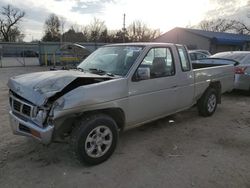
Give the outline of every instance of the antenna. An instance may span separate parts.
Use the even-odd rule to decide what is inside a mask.
[[[123,30],[125,30],[125,24],[126,14],[124,12],[123,17]]]
[[[123,44],[125,41],[125,37],[126,27],[125,23],[126,25],[126,19],[125,21],[126,17],[126,15],[124,12],[123,17],[123,26],[122,30],[123,34],[122,37],[123,35]]]

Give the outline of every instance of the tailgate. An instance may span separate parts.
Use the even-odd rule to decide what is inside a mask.
[[[201,97],[201,96],[208,87],[211,82],[214,82],[219,81],[221,85],[221,93],[224,93],[233,89],[234,83],[234,66],[232,65],[222,65],[220,66],[211,67],[196,69],[192,71],[194,71],[195,83],[195,97],[196,99]]]

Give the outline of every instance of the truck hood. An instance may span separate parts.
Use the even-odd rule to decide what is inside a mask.
[[[15,92],[18,95],[31,102],[36,105],[40,106],[45,103],[51,97],[63,91],[65,87],[74,82],[76,83],[64,92],[67,92],[76,88],[80,86],[112,79],[111,77],[105,75],[103,76],[90,73],[86,72],[82,72],[73,70],[61,70],[59,71],[52,71],[40,72],[25,74],[17,76],[10,78],[7,84],[11,91]]]

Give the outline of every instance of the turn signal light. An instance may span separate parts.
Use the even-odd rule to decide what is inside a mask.
[[[41,137],[40,133],[32,129],[31,130],[31,134],[36,137],[41,138]]]

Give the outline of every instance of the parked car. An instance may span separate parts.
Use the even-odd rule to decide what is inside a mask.
[[[39,57],[39,56],[38,52],[31,50],[23,50],[25,51],[21,51],[20,56],[23,57]]]
[[[193,61],[204,59],[209,57],[210,56],[206,54],[198,51],[189,51],[189,54],[192,62]]]
[[[197,50],[189,50],[189,52],[197,52],[205,54],[208,56],[211,56],[211,53],[209,51],[200,49],[195,49]]]
[[[98,164],[108,159],[114,151],[117,144],[119,132],[163,117],[186,109],[197,103],[199,114],[203,116],[211,116],[217,108],[217,104],[221,102],[221,94],[233,89],[234,71],[233,65],[216,65],[212,68],[204,64],[192,66],[185,46],[181,45],[162,43],[125,43],[104,46],[98,49],[90,55],[79,65],[77,70],[63,70],[33,73],[18,76],[10,78],[8,84],[10,91],[9,97],[11,109],[9,113],[10,117],[10,124],[14,134],[30,136],[45,144],[49,144],[53,141],[61,141],[69,138],[72,149],[80,161],[90,164]]]
[[[250,51],[232,51],[230,52],[223,52],[212,55],[211,58],[221,58],[235,60],[233,61],[237,62],[235,68],[235,77],[234,88],[236,89],[249,91],[250,94]]]

